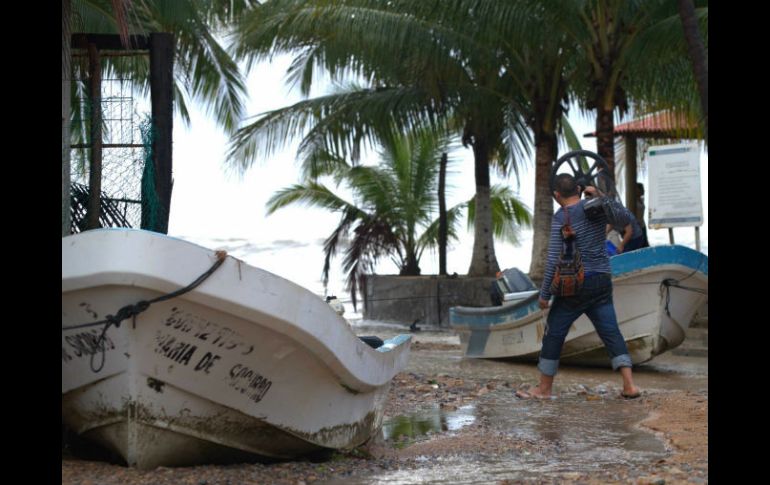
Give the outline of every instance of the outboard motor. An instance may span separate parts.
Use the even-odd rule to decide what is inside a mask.
[[[532,291],[536,291],[537,288],[529,277],[519,269],[514,267],[498,272],[496,281],[492,284],[490,296],[494,305],[499,306],[505,301],[511,301],[510,295],[524,292],[528,295]]]

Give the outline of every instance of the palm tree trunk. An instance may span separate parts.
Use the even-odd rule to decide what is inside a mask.
[[[70,187],[71,183],[70,176],[70,113],[71,83],[71,49],[70,45],[71,29],[71,9],[70,0],[62,0],[62,195],[62,238],[70,233]]]
[[[555,134],[541,134],[536,136],[535,145],[536,149],[535,170],[536,187],[534,209],[532,258],[529,272],[529,276],[537,285],[541,285],[544,275],[545,263],[547,255],[553,211],[553,201],[550,186],[550,175],[557,153],[557,142]]]
[[[615,164],[614,141],[614,128],[613,109],[606,110],[600,102],[597,107],[596,127],[597,147],[598,154],[606,161],[609,167],[611,176],[613,181],[615,180]]]
[[[407,264],[400,270],[400,275],[405,276],[415,276],[420,275],[421,272],[415,252],[413,248],[407,250],[406,259],[405,263]]]
[[[678,0],[679,15],[682,21],[685,37],[688,46],[688,50],[693,67],[694,76],[698,85],[704,122],[704,138],[707,145],[708,119],[708,62],[705,51],[705,47],[698,26],[694,7],[693,0]]]
[[[474,244],[471,264],[468,272],[468,276],[494,276],[500,269],[495,255],[492,225],[492,217],[490,197],[489,145],[484,138],[476,137],[473,145],[476,187],[476,207],[474,221]]]
[[[439,264],[439,275],[447,275],[447,264],[446,255],[448,234],[445,192],[445,184],[447,160],[447,154],[443,152],[440,162],[438,194],[439,204],[439,217],[438,240]]]

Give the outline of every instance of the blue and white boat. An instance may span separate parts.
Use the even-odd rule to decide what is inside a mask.
[[[620,329],[626,341],[634,364],[640,364],[680,345],[685,337],[685,331],[697,311],[708,298],[708,256],[685,246],[670,245],[645,248],[610,258],[613,277],[613,297]],[[465,356],[473,358],[508,358],[527,361],[536,361],[541,347],[548,310],[539,310],[537,290],[505,296],[503,304],[499,306],[477,308],[469,307],[454,307],[450,309],[450,326],[458,333]],[[599,337],[589,319],[584,314],[572,326],[565,341],[561,361],[567,364],[609,366],[610,361]]]

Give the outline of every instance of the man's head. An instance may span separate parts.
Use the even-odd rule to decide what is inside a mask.
[[[571,174],[559,174],[555,180],[555,186],[554,197],[558,200],[580,195],[581,188],[577,183],[576,179]]]

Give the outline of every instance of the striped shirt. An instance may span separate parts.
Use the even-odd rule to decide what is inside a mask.
[[[576,234],[577,247],[580,252],[585,273],[612,273],[605,243],[608,219],[602,211],[595,221],[587,219],[583,208],[587,200],[582,199],[576,204],[566,207],[559,208],[553,217],[547,258],[543,282],[540,292],[540,298],[547,301],[552,297],[550,288],[561,251],[562,245],[561,228],[564,223],[564,209],[568,210],[570,223]],[[617,201],[611,200],[614,209],[623,208]]]

